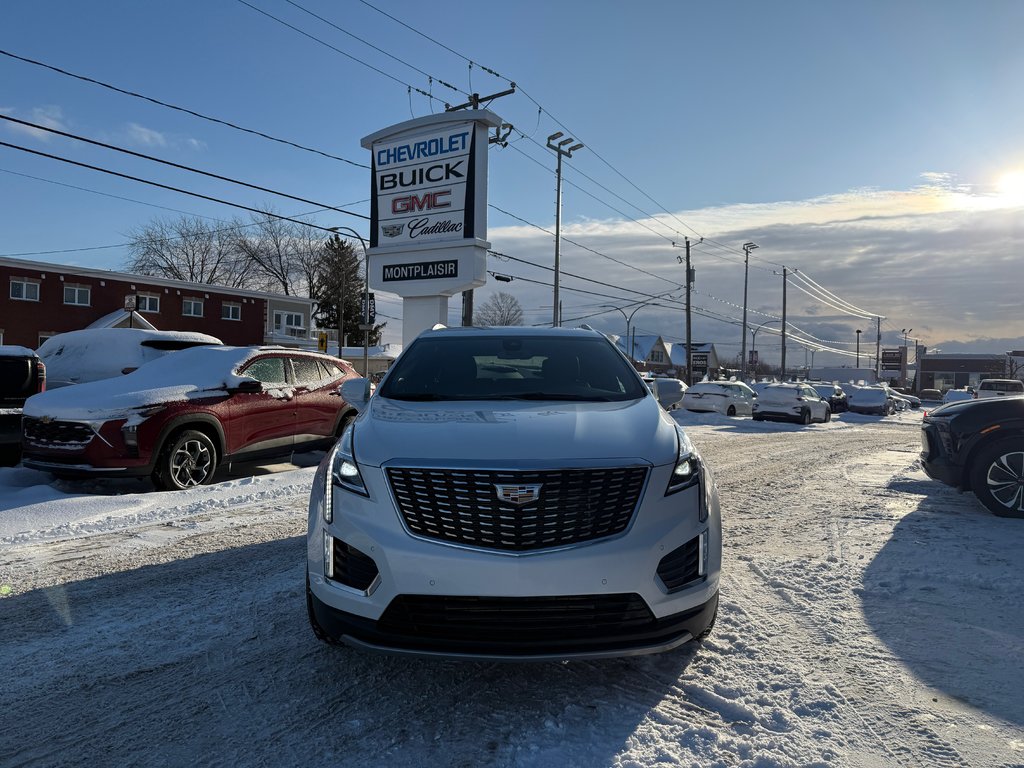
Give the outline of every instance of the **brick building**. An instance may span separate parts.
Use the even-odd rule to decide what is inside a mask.
[[[161,330],[190,331],[213,335],[229,345],[281,344],[290,346],[316,347],[316,339],[310,334],[313,300],[305,298],[79,267],[5,258],[0,259],[0,344],[37,348],[46,338],[63,332],[85,328],[116,311],[124,311],[127,297],[134,297],[137,313],[154,327]]]

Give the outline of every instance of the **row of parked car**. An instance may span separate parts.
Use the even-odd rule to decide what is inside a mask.
[[[218,467],[236,461],[260,460],[333,445],[356,412],[340,395],[340,384],[358,376],[346,361],[323,354],[282,347],[229,347],[210,336],[131,329],[93,329],[62,334],[45,342],[36,353],[21,347],[0,347],[0,379],[3,383],[0,413],[0,437],[6,449],[5,464],[17,461],[19,449],[22,465],[64,477],[150,477],[158,489],[173,490],[209,483]]]
[[[677,391],[678,395],[670,406],[696,412],[715,412],[730,416],[751,416],[755,420],[788,420],[806,424],[813,422],[828,422],[833,414],[847,411],[885,416],[907,408],[919,408],[922,402],[917,397],[883,386],[861,386],[820,382],[774,383],[765,382],[749,384],[737,381],[702,382],[687,388],[678,380],[653,377],[646,380],[664,402],[661,392]],[[665,382],[676,382],[677,386],[673,389]]]

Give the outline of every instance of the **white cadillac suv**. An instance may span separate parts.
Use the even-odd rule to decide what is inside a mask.
[[[314,633],[322,640],[389,652],[431,656],[524,660],[609,657],[666,651],[708,633],[717,613],[722,547],[718,493],[710,471],[682,429],[660,405],[627,360],[603,335],[590,329],[460,328],[425,331],[403,352],[372,396],[365,378],[345,382],[342,396],[361,412],[322,462],[312,483],[307,536],[307,608]]]

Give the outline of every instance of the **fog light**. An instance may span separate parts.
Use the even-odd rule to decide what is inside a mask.
[[[136,424],[122,426],[122,433],[124,444],[128,447],[137,448],[138,444],[137,426]]]

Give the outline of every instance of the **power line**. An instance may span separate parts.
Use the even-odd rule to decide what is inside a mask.
[[[50,70],[57,73],[111,90],[118,93],[142,100],[173,110],[188,114],[195,117],[298,149],[361,168],[369,170],[370,166],[288,140],[276,137],[258,130],[244,127],[224,119],[214,117],[136,92],[115,86],[97,79],[74,73],[64,69],[0,49],[0,55]]]
[[[79,141],[96,146],[194,173],[297,201],[322,207],[330,210],[366,220],[370,217],[326,204],[235,179],[134,151],[52,128],[0,114],[0,119]]]
[[[419,88],[374,66],[299,28],[251,4],[245,0],[236,0],[241,4],[262,15],[294,31],[299,34],[328,48],[360,65],[365,67],[426,97],[432,101],[436,101],[447,106],[446,102]]]
[[[289,4],[324,23],[336,30],[360,42],[378,52],[406,66],[427,78],[432,82],[436,82],[468,98],[471,94],[439,78],[435,77],[414,65],[375,45],[306,8],[293,0],[284,0]]]
[[[568,238],[563,235],[562,240],[617,264],[669,283],[679,288],[683,287],[682,285],[666,278],[622,261],[603,253],[588,247]],[[492,208],[506,215],[553,237],[554,233],[540,226],[501,208],[495,204],[489,203],[488,207]]]
[[[336,234],[333,229],[310,223],[272,212],[179,188],[73,160],[60,156],[31,149],[6,142],[0,140],[0,146],[6,147],[114,176],[202,199],[213,202],[291,222],[304,226]]]
[[[74,185],[66,183],[0,168],[1,172],[55,185],[129,202],[187,215],[203,218],[211,218],[196,213],[168,207],[126,197]],[[90,250],[104,248],[121,247],[116,245],[98,246],[94,248],[73,249],[69,250]],[[65,251],[39,252],[42,253],[53,253]]]

